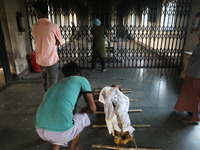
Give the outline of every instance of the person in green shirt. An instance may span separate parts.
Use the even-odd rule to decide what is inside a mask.
[[[64,146],[69,148],[67,150],[80,150],[83,148],[80,146],[75,146],[81,134],[85,127],[90,125],[90,120],[88,114],[96,112],[96,106],[94,102],[91,87],[87,79],[79,75],[81,71],[77,64],[73,62],[69,63],[64,65],[62,69],[62,74],[63,72],[65,78],[54,84],[45,94],[42,102],[37,110],[35,124],[38,135],[44,140],[49,142],[53,144],[53,150],[60,150],[60,146]],[[82,93],[84,98],[86,102],[87,106],[81,109],[81,111],[76,113],[75,111],[77,102]],[[70,142],[69,147],[68,142]]]
[[[105,40],[105,36],[108,37],[108,33],[106,29],[102,24],[101,26],[101,22],[98,18],[94,18],[96,19],[93,19],[93,25],[94,25],[91,30],[91,32],[93,36],[93,45],[92,62],[92,66],[91,70],[94,70],[96,66],[96,60],[99,56],[101,63],[102,67],[102,71],[106,71],[105,64],[104,60],[106,56]]]

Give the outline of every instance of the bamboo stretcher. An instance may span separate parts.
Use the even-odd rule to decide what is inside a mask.
[[[141,128],[139,127],[143,128],[147,128],[150,127],[150,124],[133,124],[131,125],[135,128]],[[91,127],[96,128],[104,128],[108,126],[106,125],[94,125]]]
[[[139,100],[135,99],[130,99],[129,98],[130,102],[135,102]],[[94,100],[94,102],[101,102],[98,100]]]
[[[134,112],[141,112],[143,110],[141,109],[132,109],[128,111],[129,113]],[[97,111],[94,113],[99,114],[104,114],[104,111]]]
[[[122,147],[112,146],[97,144],[93,144],[92,147],[97,148],[102,148],[106,149],[119,150],[117,149],[122,150],[163,150],[161,149],[147,148],[134,148]]]
[[[123,94],[128,93],[132,93],[134,91],[122,91],[122,93],[125,93]],[[93,93],[93,95],[99,95],[101,93]]]

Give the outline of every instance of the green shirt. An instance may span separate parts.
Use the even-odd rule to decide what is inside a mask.
[[[73,127],[73,119],[72,121],[74,107],[78,99],[80,93],[84,93],[91,92],[91,87],[87,79],[83,77],[79,76],[71,76],[66,78],[65,78],[60,81],[56,83],[48,90],[44,96],[43,100],[38,109],[36,115],[35,125],[39,128],[42,128],[51,131],[55,131],[57,132],[64,131],[68,130]]]

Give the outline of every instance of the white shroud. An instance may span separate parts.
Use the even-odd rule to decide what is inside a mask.
[[[112,133],[113,137],[114,135],[114,130],[121,132],[121,130],[118,124],[117,118],[117,116],[120,121],[122,126],[123,133],[127,132],[128,130],[131,136],[135,129],[131,126],[131,124],[128,112],[129,108],[129,98],[122,93],[117,87],[111,87],[105,86],[101,91],[99,97],[99,101],[103,103],[104,105],[105,118],[107,126],[110,135]]]

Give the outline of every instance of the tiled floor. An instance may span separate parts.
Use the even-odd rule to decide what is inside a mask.
[[[173,109],[177,99],[183,80],[179,78],[179,72],[175,69],[159,69],[119,68],[108,68],[107,72],[101,72],[100,69],[93,72],[86,70],[87,69],[82,70],[82,75],[88,79],[93,89],[101,88],[115,83],[120,85],[124,89],[132,89],[133,93],[125,94],[131,99],[137,99],[137,102],[130,102],[130,109],[142,109],[142,112],[133,113],[129,113],[132,124],[149,124],[151,127],[143,128],[136,128],[134,134],[138,148],[150,148],[166,150],[199,150],[200,144],[200,124],[184,124],[180,121],[188,115],[186,113],[182,114],[175,111]],[[0,150],[48,150],[53,149],[51,145],[41,140],[36,134],[34,124],[35,114],[44,94],[39,74],[33,74],[33,77],[27,77],[9,86],[0,92],[0,142]],[[79,143],[83,146],[83,150],[103,150],[103,148],[91,148],[92,144],[99,144],[112,146],[116,146],[113,140],[113,136],[108,134],[107,128],[94,128],[91,126],[86,128],[79,140]],[[105,124],[104,114],[95,114],[90,115],[91,125]],[[85,105],[83,98],[81,97],[78,104],[78,110]],[[96,103],[98,110],[103,110],[103,105],[99,103]],[[133,143],[129,143],[123,147],[134,147]],[[61,79],[63,75],[59,74],[59,79]],[[62,148],[63,150],[67,148]]]

